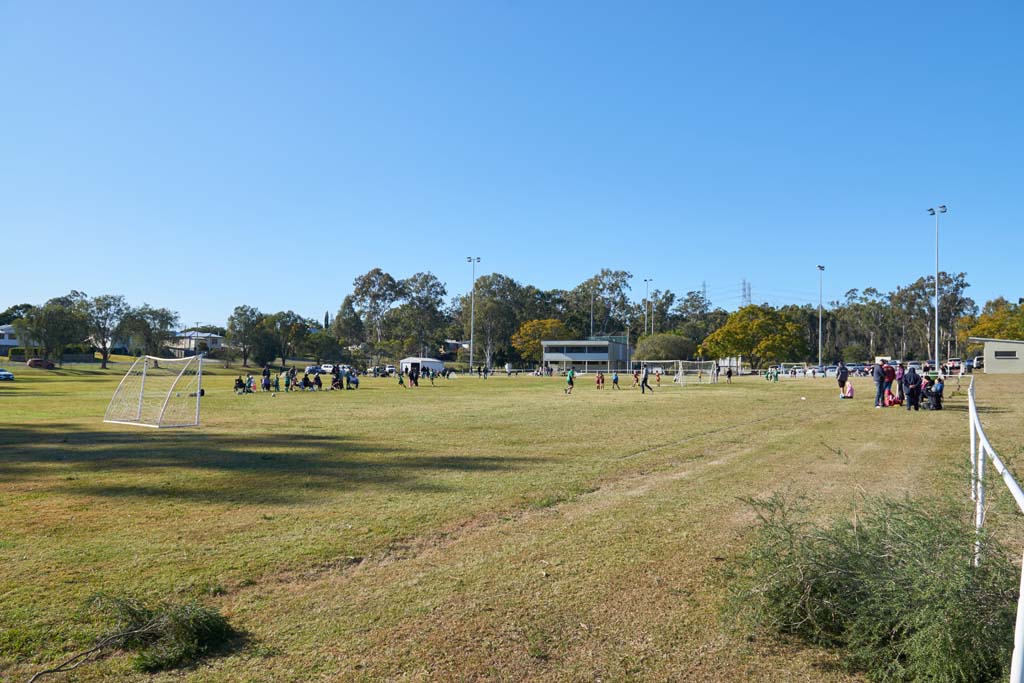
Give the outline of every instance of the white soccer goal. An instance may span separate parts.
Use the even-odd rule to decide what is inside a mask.
[[[634,369],[638,369],[641,365],[646,364],[652,376],[659,373],[664,377],[671,377],[674,383],[683,386],[689,381],[710,382],[715,366],[715,361],[662,360],[642,360],[633,362]]]
[[[792,377],[802,377],[809,376],[808,363],[780,363],[779,365],[781,378]]]
[[[203,355],[181,359],[170,359],[142,356],[136,360],[118,385],[104,416],[104,422],[159,428],[194,426],[199,424],[201,400],[204,392],[202,388],[202,371]]]

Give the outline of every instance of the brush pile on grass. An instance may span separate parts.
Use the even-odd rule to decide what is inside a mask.
[[[140,671],[153,672],[185,665],[227,644],[237,634],[225,618],[216,610],[196,602],[166,603],[150,606],[132,598],[98,594],[89,601],[89,608],[97,611],[110,622],[113,635],[122,634],[117,647],[134,653],[134,667]]]
[[[728,573],[731,594],[726,606],[731,617],[747,629],[840,649],[843,664],[877,682],[917,681],[970,682],[1002,680],[1008,672],[1012,646],[1019,574],[1006,550],[994,538],[983,536],[981,566],[971,567],[975,534],[962,509],[949,503],[930,501],[897,501],[886,498],[867,499],[855,513],[825,526],[812,524],[777,495],[765,500],[751,500],[760,520],[750,549],[732,563]]]

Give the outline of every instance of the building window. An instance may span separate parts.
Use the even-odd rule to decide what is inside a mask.
[[[1004,360],[1017,359],[1017,350],[995,350],[994,353],[994,358],[1000,360]]]

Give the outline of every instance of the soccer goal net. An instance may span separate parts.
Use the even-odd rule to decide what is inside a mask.
[[[808,369],[808,365],[805,363],[779,363],[779,371],[780,377],[802,377],[809,376]]]
[[[122,379],[111,400],[104,417],[105,422],[160,428],[194,426],[199,424],[201,399],[203,395],[202,382],[202,370],[203,356],[199,355],[182,359],[169,359],[144,356],[137,359]]]
[[[642,365],[646,365],[651,375],[669,378],[676,384],[684,385],[689,381],[701,382],[710,381],[715,365],[714,361],[661,360],[641,360],[632,362],[634,369],[639,369]]]

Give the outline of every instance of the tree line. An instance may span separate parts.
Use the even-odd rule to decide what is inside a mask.
[[[446,285],[428,271],[400,279],[377,267],[357,277],[335,312],[309,318],[292,310],[266,313],[249,304],[236,306],[223,327],[195,328],[225,334],[230,347],[219,352],[258,365],[296,357],[368,363],[410,355],[437,356],[448,360],[469,361],[465,344],[473,334],[476,362],[487,365],[539,363],[543,339],[583,340],[592,337],[627,337],[635,358],[711,358],[742,355],[756,366],[771,361],[811,362],[817,359],[819,312],[815,305],[749,305],[731,313],[715,305],[700,291],[655,290],[638,300],[631,295],[632,273],[606,268],[570,289],[542,289],[496,272],[477,277],[473,291],[449,296]],[[908,359],[927,359],[937,333],[945,355],[964,353],[968,335],[1024,337],[1024,314],[1020,305],[1001,298],[988,302],[981,310],[967,294],[966,273],[940,273],[939,329],[934,329],[934,277],[927,276],[885,294],[874,288],[848,290],[841,301],[831,301],[821,314],[823,361],[862,361],[881,354]],[[76,291],[38,305],[22,304],[0,313],[0,324],[13,322],[24,338],[34,340],[44,355],[56,355],[65,345],[88,340],[107,362],[114,340],[128,340],[129,352],[160,355],[178,331],[179,315],[169,309],[129,305],[120,294],[91,297]]]

